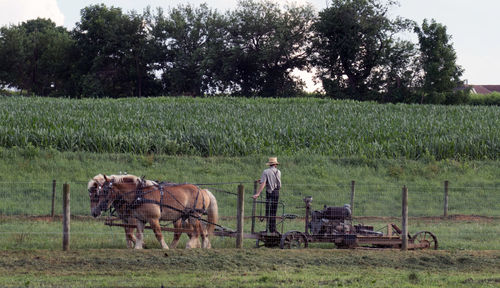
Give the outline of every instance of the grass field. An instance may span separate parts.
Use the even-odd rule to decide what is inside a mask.
[[[283,180],[283,192],[281,198],[285,205],[285,213],[303,214],[303,197],[313,196],[313,208],[318,209],[325,205],[342,205],[350,202],[351,180],[356,180],[355,216],[400,216],[401,190],[404,184],[408,187],[410,200],[410,216],[439,216],[443,214],[444,180],[449,180],[449,214],[463,214],[489,216],[500,216],[498,208],[500,204],[500,181],[498,177],[500,161],[436,161],[343,159],[319,156],[280,157]],[[89,200],[87,190],[87,182],[98,173],[117,174],[124,171],[151,179],[166,180],[179,183],[234,183],[204,186],[213,191],[219,202],[221,216],[235,216],[237,184],[243,183],[247,194],[247,207],[251,206],[250,195],[253,191],[253,182],[265,167],[266,157],[189,157],[153,155],[148,156],[124,154],[100,154],[81,152],[38,151],[34,154],[22,149],[0,149],[0,199],[0,215],[46,215],[51,213],[52,179],[57,180],[56,213],[61,213],[61,192],[63,183],[69,183],[72,196],[72,210],[74,215],[89,215]]]
[[[418,252],[382,251],[365,251],[310,249],[306,252],[295,250],[279,250],[263,248],[250,250],[223,249],[209,250],[173,250],[169,251],[153,250],[136,251],[107,249],[77,250],[67,252],[42,250],[13,252],[9,251],[0,251],[0,286],[5,287],[160,287],[242,287],[387,287],[391,286],[406,287],[497,287],[500,282],[500,255],[498,251],[457,251],[452,253],[441,251]]]
[[[127,250],[121,228],[104,226],[103,222],[89,218],[72,218],[71,251],[61,252],[61,220],[38,219],[18,217],[2,217],[0,221],[2,229],[0,236],[0,287],[161,287],[276,287],[386,287],[396,285],[400,287],[498,287],[500,280],[500,248],[496,237],[500,232],[500,221],[493,219],[444,220],[414,219],[410,221],[410,230],[415,231],[423,229],[436,232],[442,250],[431,250],[402,252],[398,250],[345,250],[333,249],[333,244],[313,244],[305,250],[283,250],[275,248],[253,248],[254,240],[245,240],[243,250],[234,249],[235,238],[212,238],[213,250],[187,249],[161,250],[150,230],[146,231],[146,249],[141,251]],[[380,225],[394,219],[362,219],[365,224]],[[302,222],[296,220],[287,224],[286,229],[300,229]],[[224,224],[230,226],[235,220],[223,220]],[[186,236],[182,236],[181,246],[185,244]],[[171,240],[171,234],[166,233],[167,240]]]
[[[151,99],[91,99],[81,100],[10,97],[0,97],[0,287],[257,287],[498,287],[500,283],[500,222],[499,218],[500,192],[500,116],[499,107],[392,105],[310,99],[224,99],[159,98]],[[357,221],[380,228],[389,222],[399,223],[401,187],[407,185],[410,197],[410,233],[428,229],[438,237],[440,250],[401,252],[397,250],[333,250],[331,244],[313,244],[310,249],[298,251],[262,248],[256,250],[254,240],[245,240],[243,250],[234,249],[234,238],[214,238],[212,251],[180,249],[161,251],[150,230],[146,232],[146,251],[126,250],[122,228],[105,226],[101,220],[89,218],[89,201],[86,189],[86,182],[97,173],[116,174],[126,172],[151,179],[196,183],[220,183],[210,187],[219,201],[223,225],[234,228],[235,194],[237,184],[244,183],[246,191],[246,212],[248,216],[254,180],[258,178],[269,156],[278,156],[283,177],[283,192],[280,197],[286,204],[286,213],[303,214],[303,196],[313,196],[313,209],[321,209],[324,204],[339,206],[350,201],[351,180],[357,181],[354,213]],[[57,181],[56,213],[61,214],[61,183],[70,183],[73,216],[71,231],[71,252],[62,252],[60,217],[53,220],[46,217],[50,212],[52,179]],[[443,183],[449,179],[449,218],[440,218],[443,212]],[[284,231],[304,229],[301,220],[287,221]],[[251,229],[246,221],[245,232]],[[264,230],[260,222],[257,231]],[[169,242],[172,234],[165,233]]]
[[[434,218],[411,218],[409,222],[409,231],[411,236],[420,231],[429,231],[437,236],[439,244],[439,249],[451,251],[464,250],[500,250],[500,243],[497,236],[500,235],[500,218],[486,217],[452,217],[448,219]],[[0,250],[35,250],[40,249],[57,250],[61,249],[62,237],[61,233],[62,225],[60,216],[54,220],[49,217],[4,217],[0,218],[2,230],[0,234]],[[122,227],[111,227],[104,225],[103,218],[95,219],[91,217],[79,217],[71,221],[71,249],[126,249],[126,244]],[[360,223],[373,226],[376,230],[384,231],[387,223],[395,223],[401,227],[401,218],[393,218],[371,217],[354,219],[354,223]],[[235,239],[228,237],[214,237],[211,242],[214,248],[218,249],[235,248]],[[286,220],[282,227],[284,232],[292,230],[304,231],[304,219]],[[151,249],[160,249],[160,246],[151,230],[146,230],[146,245]],[[235,230],[236,225],[235,219],[224,218],[219,223],[224,226]],[[334,248],[334,244],[313,243],[311,247],[316,248]],[[248,249],[255,247],[255,239],[246,239],[243,246]],[[245,222],[245,233],[251,233],[251,222],[248,218]],[[264,223],[257,221],[256,232],[265,230]],[[184,247],[188,236],[182,235],[180,247]],[[172,237],[172,233],[164,232],[168,244]]]

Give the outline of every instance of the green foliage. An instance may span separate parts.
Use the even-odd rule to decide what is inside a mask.
[[[415,93],[416,101],[420,93],[420,98],[419,102],[422,104],[435,104],[452,105],[469,104],[469,99],[470,95],[469,91],[465,90],[456,90],[458,91],[438,92],[434,91],[429,93],[422,92],[418,93],[419,92]]]
[[[310,28],[314,19],[314,14],[311,6],[286,6],[282,8],[275,2],[267,0],[263,1],[245,0],[239,2],[237,9],[230,14],[229,19],[228,32],[231,36],[229,45],[231,50],[228,60],[230,72],[233,72],[230,79],[236,85],[235,89],[240,95],[247,96],[282,97],[296,96],[302,88],[303,84],[292,76],[291,72],[295,69],[306,69],[309,65],[309,53],[308,49],[311,43],[311,35]]]
[[[234,98],[180,99],[172,98],[75,100],[14,97],[0,97],[0,147],[25,147],[54,148],[61,151],[81,151],[118,153],[217,156],[318,154],[337,157],[394,158],[419,159],[428,154],[437,159],[499,159],[500,133],[499,110],[493,107],[455,106],[426,106],[365,103],[302,98],[261,100]]]
[[[492,92],[494,93],[486,94],[470,94],[468,103],[472,105],[493,105],[500,106],[500,93],[498,92]]]
[[[451,42],[451,36],[447,34],[446,26],[436,22],[433,18],[430,23],[425,19],[421,27],[415,27],[415,31],[419,39],[422,65],[423,70],[425,74],[423,86],[424,91],[430,93],[437,93],[450,92],[454,89],[462,85],[460,78],[463,73],[463,69],[456,64],[457,57]],[[433,98],[439,98],[437,94]]]
[[[316,80],[322,82],[324,92],[315,93],[319,97],[393,103],[414,103],[457,104],[466,103],[467,94],[453,92],[459,85],[463,70],[455,64],[456,56],[444,26],[433,21],[417,28],[413,21],[399,17],[390,17],[389,9],[398,3],[393,0],[331,0],[331,5],[317,14],[310,5],[284,4],[268,0],[241,0],[235,9],[222,14],[204,4],[197,6],[179,5],[164,14],[160,7],[153,16],[148,6],[141,15],[134,11],[123,13],[121,8],[101,4],[84,7],[81,11],[81,18],[71,33],[45,19],[28,20],[20,25],[0,28],[0,87],[11,87],[32,95],[80,98],[84,97],[100,98],[104,97],[121,98],[134,96],[185,95],[196,97],[214,94],[249,97],[294,97],[308,95],[303,90],[305,84],[295,72],[317,70]],[[399,32],[411,29],[419,35],[420,55],[415,44],[398,38]]]
[[[81,20],[73,31],[73,36],[76,42],[75,68],[72,76],[77,79],[77,86],[71,94],[78,96],[83,95],[87,97],[103,97],[107,95],[118,97],[150,95],[155,92],[155,79],[152,65],[155,61],[154,50],[155,46],[149,42],[150,36],[148,30],[151,24],[151,20],[147,11],[142,16],[133,12],[129,14],[123,14],[120,8],[109,7],[102,4],[85,7],[81,12]]]
[[[218,65],[228,65],[224,62],[224,57],[221,57],[224,52],[224,31],[226,23],[226,19],[216,11],[208,8],[204,3],[197,8],[188,5],[170,9],[167,16],[163,15],[162,10],[156,17],[156,24],[154,28],[155,42],[160,43],[159,50],[163,55],[161,65],[163,71],[162,78],[166,93],[173,95],[179,95],[202,96],[204,92],[217,88],[214,73],[219,69]]]
[[[390,90],[399,86],[408,87],[414,76],[405,74],[416,74],[411,71],[415,55],[412,43],[397,40],[394,35],[411,27],[411,21],[398,18],[392,21],[388,15],[389,7],[396,3],[390,1],[386,4],[377,0],[368,1],[364,0],[338,0],[332,2],[330,6],[319,13],[319,18],[314,25],[314,31],[319,35],[314,44],[316,55],[316,63],[320,70],[319,74],[326,92],[331,97],[349,98],[359,100],[376,100],[380,98],[379,91]]]
[[[65,92],[68,76],[68,71],[72,65],[69,59],[73,42],[68,31],[62,27],[58,27],[50,20],[38,18],[34,20],[29,20],[20,24],[21,25],[0,28],[0,84],[18,88],[37,95],[46,96],[58,96]]]

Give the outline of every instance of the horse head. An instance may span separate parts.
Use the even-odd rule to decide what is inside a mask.
[[[96,217],[101,215],[103,211],[109,210],[112,203],[114,176],[108,177],[105,175],[100,174],[95,177],[89,182],[88,189],[91,205],[91,212],[92,216]]]
[[[94,215],[94,212],[99,202],[101,188],[104,181],[104,176],[101,174],[99,174],[94,177],[88,182],[88,190],[90,201],[90,206],[92,215]]]

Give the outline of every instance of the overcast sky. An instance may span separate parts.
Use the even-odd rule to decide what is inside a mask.
[[[447,27],[448,34],[452,35],[452,42],[458,57],[457,63],[465,69],[463,79],[468,80],[469,84],[500,84],[500,34],[499,30],[500,26],[496,16],[500,10],[500,0],[399,0],[401,7],[392,9],[391,14],[413,20],[421,24],[424,18],[433,19]],[[59,25],[72,29],[80,19],[80,10],[88,5],[103,3],[109,6],[121,7],[125,13],[133,9],[140,13],[146,6],[167,8],[176,6],[181,3],[189,3],[196,5],[207,3],[209,7],[222,11],[235,8],[238,0],[146,0],[142,1],[134,0],[103,0],[99,1],[85,0],[0,0],[0,26],[15,24],[38,17],[49,18]],[[311,3],[318,11],[324,9],[330,0],[299,0],[295,3]]]

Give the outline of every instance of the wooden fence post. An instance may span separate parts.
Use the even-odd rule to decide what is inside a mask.
[[[244,187],[241,183],[238,187],[238,193],[237,214],[237,227],[236,244],[236,248],[242,248],[243,246],[243,238],[244,216]]]
[[[63,251],[68,251],[70,248],[70,189],[69,184],[65,183],[63,186]]]
[[[351,198],[350,203],[351,215],[355,214],[354,213],[354,206],[355,190],[355,182],[353,179],[351,182]]]
[[[56,187],[56,180],[53,180],[52,185],[52,200],[51,213],[51,217],[54,218],[55,216],[55,203]]]
[[[447,179],[444,183],[444,213],[444,217],[447,217],[448,215],[448,190],[449,182]]]
[[[404,186],[402,192],[402,241],[401,250],[404,251],[408,250],[408,191],[406,186]]]

